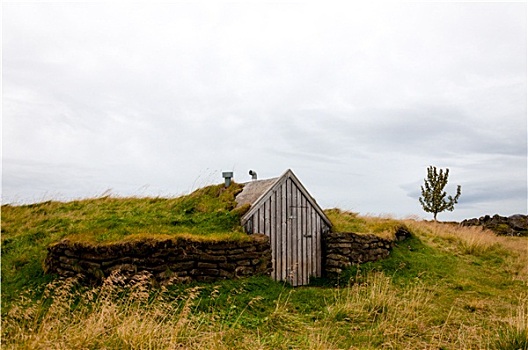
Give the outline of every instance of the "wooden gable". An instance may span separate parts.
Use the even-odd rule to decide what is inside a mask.
[[[287,170],[281,177],[273,179],[256,181],[247,184],[244,189],[237,197],[238,205],[251,204],[250,210],[240,219],[247,233],[262,233],[270,237],[270,243],[272,247],[273,267],[272,277],[277,280],[288,281],[294,286],[308,284],[311,276],[321,277],[322,273],[322,239],[324,234],[330,230],[332,224],[314,199],[291,170]]]

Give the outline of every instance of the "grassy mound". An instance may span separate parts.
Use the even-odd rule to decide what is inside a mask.
[[[240,224],[240,217],[244,212],[236,208],[235,196],[241,191],[243,186],[239,184],[233,184],[226,189],[223,185],[214,185],[199,189],[189,195],[176,198],[120,198],[106,197],[65,202],[50,201],[41,203],[20,206],[2,205],[2,239],[2,293],[5,301],[18,294],[18,290],[26,286],[36,286],[50,279],[43,272],[42,263],[45,259],[47,246],[64,238],[89,244],[95,245],[128,240],[165,238],[179,236],[189,239],[204,240],[239,240],[247,238]]]
[[[387,260],[351,267],[337,286],[323,279],[315,286],[295,288],[261,277],[207,284],[174,285],[163,288],[149,288],[149,279],[141,277],[127,285],[116,276],[107,279],[101,287],[85,287],[77,285],[74,280],[55,280],[51,277],[42,277],[42,262],[46,244],[76,231],[72,228],[95,225],[108,234],[107,238],[89,238],[103,243],[114,238],[112,230],[123,231],[116,239],[132,237],[139,232],[162,232],[171,235],[201,233],[212,237],[226,228],[236,232],[238,223],[224,226],[211,225],[219,215],[237,215],[227,193],[205,188],[198,198],[170,199],[119,199],[105,198],[67,203],[44,203],[28,207],[3,207],[2,225],[7,231],[2,237],[2,349],[91,348],[120,349],[144,348],[167,349],[179,348],[200,349],[415,349],[528,349],[528,239],[524,237],[500,237],[487,230],[430,222],[370,218],[335,210],[329,211],[337,230],[360,232],[390,232],[392,227],[404,225],[412,232],[413,237],[396,246]],[[134,220],[126,217],[127,210],[117,210],[119,201],[127,201],[146,211],[144,219],[160,225],[155,229],[138,214]],[[111,207],[114,216],[135,222],[140,228],[129,228],[118,220],[114,227],[103,227],[111,221],[94,214],[87,215],[89,204],[93,213],[108,215]],[[91,218],[94,223],[82,223],[82,214]],[[63,210],[69,206],[82,206],[74,211]],[[198,223],[205,223],[200,230],[192,231]],[[90,234],[87,228],[79,237]],[[205,212],[214,214],[210,217],[202,216]]]
[[[74,201],[65,203],[52,201],[24,206],[11,206],[7,205],[2,207],[2,234],[10,238],[26,235],[30,239],[39,239],[43,237],[61,238],[67,236],[81,240],[99,242],[116,241],[135,234],[172,234],[187,233],[203,235],[241,231],[239,220],[240,214],[235,209],[235,195],[242,190],[242,185],[234,184],[227,189],[222,185],[214,185],[197,190],[189,195],[176,198],[122,198],[106,197]]]

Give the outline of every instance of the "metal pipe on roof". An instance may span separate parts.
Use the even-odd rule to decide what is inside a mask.
[[[231,179],[233,178],[233,172],[222,172],[222,175],[225,180],[225,187],[229,187],[231,183]]]

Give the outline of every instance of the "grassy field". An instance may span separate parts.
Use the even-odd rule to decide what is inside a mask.
[[[13,296],[17,296],[22,288],[39,288],[45,283],[51,281],[50,277],[43,274],[42,263],[46,255],[46,246],[67,236],[72,241],[81,241],[96,244],[101,244],[135,238],[139,236],[160,237],[179,235],[201,239],[221,240],[230,239],[247,239],[240,224],[240,217],[246,208],[236,209],[235,195],[242,189],[242,185],[234,184],[227,189],[222,185],[214,185],[197,190],[189,195],[176,198],[126,198],[104,197],[66,202],[51,201],[23,206],[2,205],[2,240],[2,298],[5,304],[9,304]]]
[[[142,277],[126,285],[118,276],[109,277],[101,287],[80,286],[74,279],[62,280],[43,275],[42,264],[48,244],[66,236],[101,243],[145,234],[198,235],[204,239],[244,239],[238,222],[241,212],[234,209],[234,192],[223,191],[220,186],[213,186],[180,198],[98,198],[65,203],[49,202],[26,206],[2,206],[2,349],[358,349],[528,349],[528,238],[499,237],[488,231],[439,223],[366,217],[333,209],[326,212],[338,230],[386,234],[396,225],[405,224],[413,234],[412,238],[399,244],[387,260],[351,267],[338,281],[318,279],[311,286],[296,288],[262,277],[206,284],[171,285],[159,288],[150,288],[148,278]]]

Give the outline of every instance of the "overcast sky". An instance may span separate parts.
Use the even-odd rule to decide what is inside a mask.
[[[207,184],[222,183],[221,171],[234,171],[237,183],[249,181],[248,169],[254,169],[260,178],[277,177],[290,167],[323,208],[338,207],[364,214],[433,217],[422,211],[418,199],[428,165],[451,169],[447,191],[454,196],[458,183],[463,193],[454,212],[439,213],[439,220],[456,220],[490,214],[508,215],[527,212],[527,6],[522,3],[403,3],[353,6],[295,3],[158,3],[154,4],[66,3],[3,3],[2,82],[2,203],[22,203],[101,196],[105,191],[118,196],[177,196]]]

